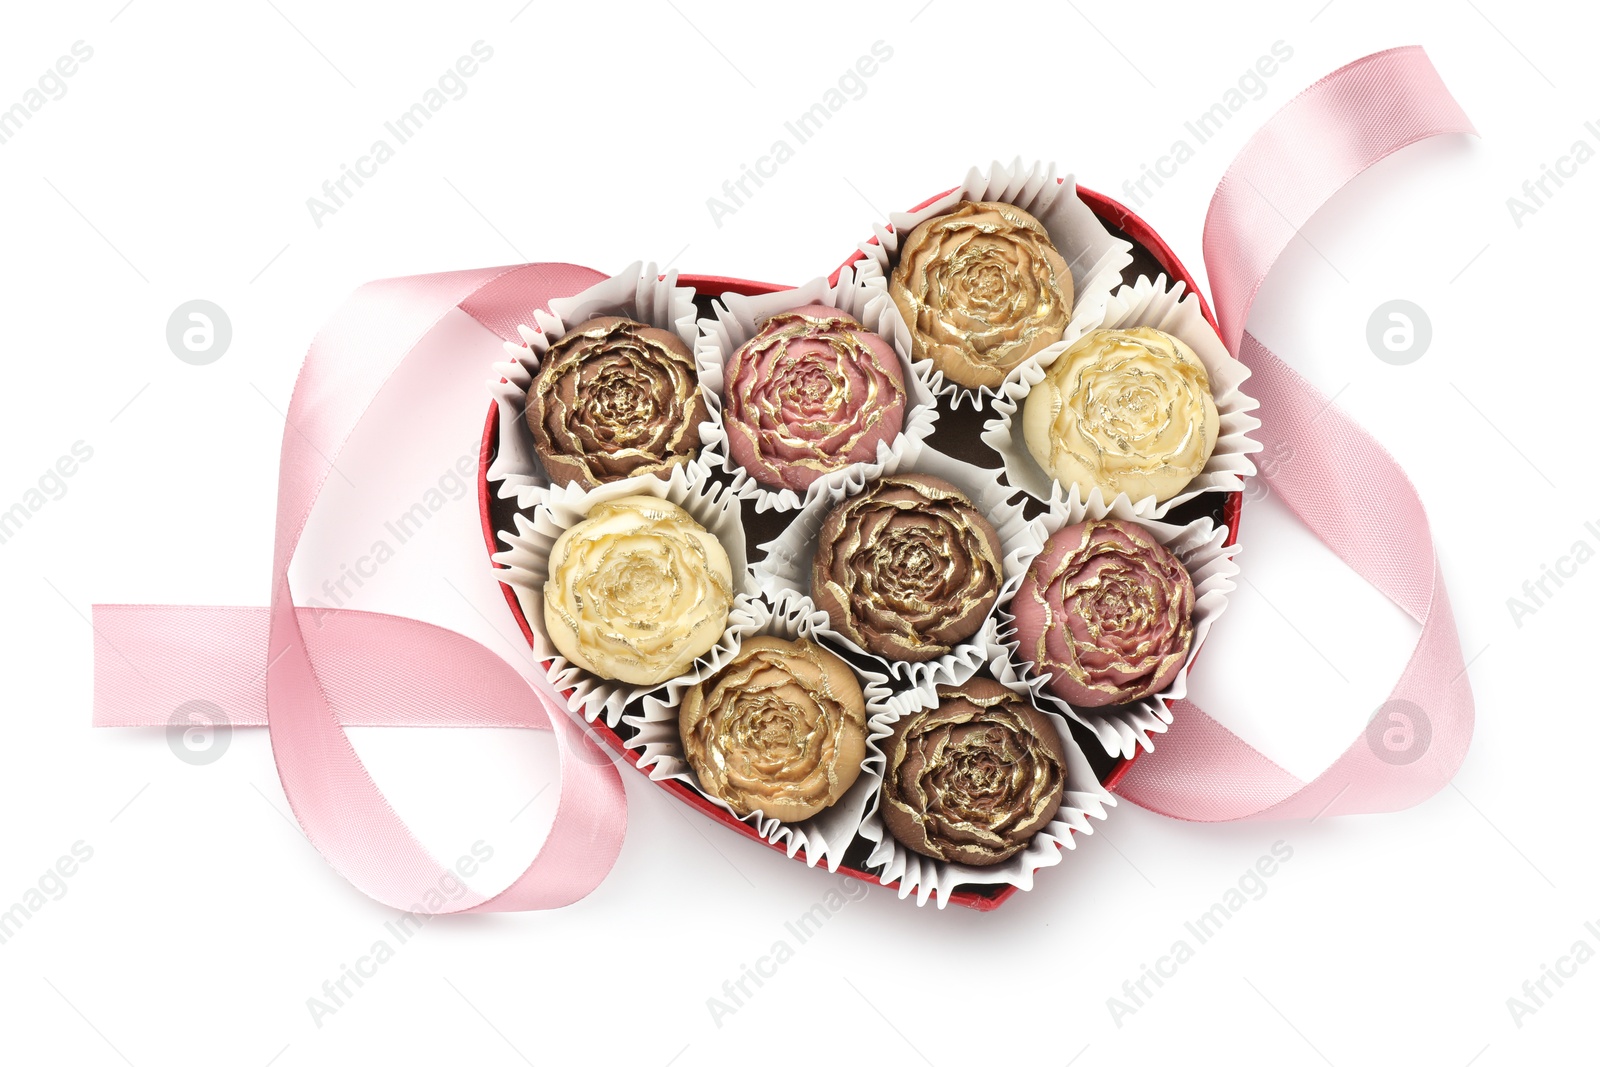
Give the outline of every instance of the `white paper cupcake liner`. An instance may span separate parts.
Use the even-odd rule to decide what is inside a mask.
[[[1219,418],[1217,445],[1203,470],[1181,493],[1159,504],[1153,496],[1129,503],[1137,517],[1161,518],[1174,508],[1206,493],[1243,491],[1246,478],[1257,473],[1251,454],[1261,450],[1261,444],[1248,436],[1262,424],[1252,413],[1260,404],[1241,390],[1251,371],[1231,356],[1202,313],[1200,300],[1180,282],[1171,285],[1164,274],[1153,280],[1145,276],[1118,290],[1107,304],[1101,328],[1123,329],[1146,325],[1177,337],[1191,347],[1206,367]],[[1066,342],[1051,346],[1010,372],[993,404],[994,417],[987,422],[981,439],[1004,457],[1007,481],[1045,503],[1081,503],[1088,487],[1063,486],[1037,464],[1025,443],[1020,412],[1028,394],[1069,346]]]
[[[808,867],[823,861],[830,872],[835,871],[855,837],[867,808],[881,783],[877,771],[864,761],[861,776],[839,800],[813,818],[789,825],[756,812],[740,820],[753,826],[764,840],[783,845],[791,858],[803,850]],[[705,792],[684,756],[679,729],[679,701],[658,694],[645,697],[642,712],[624,717],[638,732],[627,747],[641,752],[637,765],[649,769],[652,780],[672,779],[682,782],[724,810],[734,813],[727,803]],[[766,635],[786,640],[815,639],[812,619],[800,604],[776,610],[764,600],[740,604],[735,655],[748,637]],[[844,660],[862,686],[868,721],[884,712],[891,694],[884,675],[861,670]]]
[[[873,224],[876,241],[858,246],[867,258],[857,266],[858,273],[878,276],[886,286],[898,257],[901,239],[926,219],[949,213],[961,201],[1005,202],[1029,212],[1043,225],[1056,249],[1068,263],[1074,282],[1073,313],[1062,339],[1069,344],[1100,324],[1110,295],[1122,282],[1122,272],[1133,263],[1130,243],[1114,236],[1077,194],[1073,175],[1058,175],[1054,164],[1038,162],[1025,166],[1019,156],[1009,165],[994,161],[986,172],[972,167],[959,187],[918,211],[891,213],[888,225]],[[992,387],[972,388],[945,382],[940,374],[934,378],[939,397],[957,408],[966,399],[976,409],[998,394]],[[911,334],[891,299],[895,348],[905,357],[911,353]],[[919,361],[919,366],[933,367],[930,362]]]
[[[567,706],[590,722],[603,715],[607,726],[615,728],[629,702],[659,691],[674,706],[684,688],[723,667],[738,646],[742,626],[749,625],[750,615],[738,610],[757,596],[747,564],[746,546],[737,499],[711,478],[708,469],[695,465],[673,468],[666,477],[643,474],[582,492],[575,484],[546,488],[524,485],[519,491],[515,533],[500,531],[498,537],[510,547],[492,557],[506,569],[495,570],[496,578],[513,588],[532,634],[534,656],[546,665],[547,677],[558,691],[570,690]],[[721,543],[729,558],[733,576],[734,608],[722,638],[683,675],[656,685],[637,686],[596,676],[563,658],[545,629],[543,592],[551,549],[562,533],[586,518],[594,504],[631,495],[652,495],[680,506]]]
[[[951,893],[962,886],[1008,884],[1026,891],[1032,888],[1035,871],[1062,863],[1065,849],[1075,848],[1074,833],[1093,834],[1091,819],[1107,819],[1107,807],[1116,805],[1116,798],[1103,787],[1060,713],[1035,701],[1035,705],[1057,728],[1067,758],[1063,801],[1055,818],[1035,835],[1023,850],[1001,864],[979,867],[932,859],[904,846],[888,832],[881,815],[881,792],[875,791],[858,833],[874,845],[865,865],[875,870],[884,886],[897,882],[901,899],[915,894],[918,907],[933,899],[940,908],[946,907]],[[992,619],[983,632],[984,657],[976,664],[963,664],[951,682],[925,683],[891,697],[883,714],[870,719],[867,762],[880,784],[887,761],[881,746],[901,716],[938,705],[937,684],[963,685],[986,664],[995,679],[1017,693],[1030,694],[1030,687],[1020,676],[997,638]]]
[[[700,323],[700,338],[696,350],[697,366],[713,419],[702,427],[702,463],[733,475],[735,492],[743,499],[754,500],[757,512],[797,510],[859,474],[869,463],[858,463],[827,474],[811,484],[803,495],[790,488],[774,489],[763,485],[733,460],[723,419],[724,368],[736,351],[756,334],[760,322],[771,315],[813,303],[845,311],[893,345],[899,315],[885,294],[881,277],[862,278],[849,267],[841,269],[835,285],[820,277],[792,290],[754,296],[726,294],[715,303],[713,315]],[[933,431],[938,414],[930,364],[913,365],[898,346],[907,393],[907,403],[902,430],[894,439],[879,444],[875,462],[881,463],[908,442],[926,439]]]
[[[820,641],[881,662],[892,676],[919,685],[931,682],[949,684],[964,670],[970,675],[987,657],[979,633],[937,659],[914,663],[889,660],[861,648],[831,626],[827,613],[818,609],[810,597],[812,566],[821,527],[833,505],[860,492],[871,481],[884,474],[919,473],[941,478],[959,488],[992,523],[1001,544],[1002,583],[996,602],[997,607],[1010,601],[1029,563],[1041,550],[1046,533],[1041,522],[1025,518],[1022,503],[1007,500],[1018,495],[1014,488],[1002,484],[995,471],[956,460],[917,440],[883,463],[859,466],[845,482],[831,486],[829,494],[810,501],[781,536],[761,547],[767,556],[752,568],[758,584],[786,608],[793,601],[809,612]]]
[[[487,385],[498,406],[498,453],[487,473],[488,480],[499,483],[498,496],[511,499],[524,485],[547,489],[551,482],[535,452],[533,438],[525,419],[528,391],[549,346],[562,338],[570,327],[602,315],[620,315],[676,334],[693,352],[698,334],[693,288],[678,286],[675,270],[659,277],[655,264],[638,263],[572,297],[553,299],[548,313],[536,309],[533,325],[518,326],[524,344],[505,343],[510,360],[493,364],[495,375]],[[703,380],[700,389],[708,401],[712,400]],[[701,438],[704,445],[706,424],[702,423]]]
[[[1048,537],[1079,522],[1108,518],[1134,521],[1177,556],[1191,577],[1196,597],[1192,617],[1193,635],[1187,659],[1174,681],[1161,692],[1134,703],[1094,708],[1077,708],[1053,694],[1046,686],[1050,673],[1037,674],[1016,630],[1009,599],[998,614],[1000,639],[1040,707],[1063,713],[1091,730],[1109,755],[1131,758],[1138,747],[1154,751],[1153,734],[1164,733],[1173,720],[1169,704],[1186,696],[1188,673],[1211,627],[1225,609],[1240,569],[1235,561],[1240,545],[1223,545],[1229,531],[1204,517],[1182,526],[1137,517],[1124,494],[1108,506],[1096,488],[1087,502],[1057,503],[1039,520]]]

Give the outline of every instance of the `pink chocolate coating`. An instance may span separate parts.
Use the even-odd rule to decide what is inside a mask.
[[[732,459],[765,486],[803,491],[821,476],[849,465],[876,459],[878,443],[892,441],[902,430],[908,400],[901,362],[890,344],[843,311],[820,305],[810,305],[775,314],[761,324],[758,333],[736,351],[725,367],[723,418]]]
[[[1022,659],[1031,662],[1033,674],[1050,676],[1046,686],[1061,699],[1083,709],[1141,700],[1170,686],[1186,663],[1193,635],[1194,587],[1183,563],[1138,524],[1118,519],[1084,522],[1055,533],[1029,567],[1011,605]]]

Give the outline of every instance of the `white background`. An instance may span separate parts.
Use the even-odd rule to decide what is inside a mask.
[[[1600,964],[1585,965],[1519,1026],[1506,1004],[1600,920],[1592,826],[1594,609],[1600,566],[1587,566],[1519,626],[1506,601],[1592,531],[1596,368],[1589,300],[1600,165],[1583,168],[1519,226],[1505,201],[1582,139],[1599,148],[1593,16],[1568,5],[1297,0],[1230,4],[807,4],[803,15],[720,2],[371,4],[361,11],[299,1],[101,0],[12,10],[0,39],[0,108],[10,107],[80,40],[94,55],[0,150],[5,324],[0,511],[81,440],[94,455],[0,552],[8,650],[0,765],[0,910],[11,906],[80,840],[94,855],[0,952],[0,1060],[139,1064],[640,1062],[789,1064],[886,1058],[897,1062],[1383,1064],[1590,1063]],[[223,758],[200,768],[176,759],[161,731],[91,731],[91,602],[256,603],[266,602],[281,416],[308,339],[355,285],[376,277],[533,260],[569,260],[612,272],[641,257],[686,270],[798,282],[835,267],[880,212],[911,206],[993,157],[1055,160],[1086,185],[1136,204],[1123,190],[1280,40],[1294,53],[1219,134],[1138,207],[1201,278],[1200,228],[1213,185],[1245,138],[1290,96],[1336,66],[1379,48],[1422,42],[1483,135],[1415,146],[1361,177],[1307,227],[1268,283],[1252,328],[1392,448],[1428,503],[1478,697],[1477,737],[1455,785],[1410,812],[1289,824],[1183,825],[1124,804],[1095,836],[995,914],[919,908],[879,889],[849,904],[720,1027],[706,1005],[837,883],[683,811],[631,771],[629,835],[613,875],[581,904],[556,913],[434,920],[319,1027],[306,1006],[395,919],[330,870],[290,821],[263,730],[236,731]],[[1269,497],[1246,512],[1243,585],[1194,679],[1200,703],[1302,776],[1331,762],[1383,699],[1411,648],[1411,625],[1307,542]],[[489,842],[484,888],[499,888],[532,856],[555,804],[549,738],[508,732],[459,736],[359,735],[372,772],[442,857]],[[465,333],[458,391],[409,399],[406,455],[349,454],[339,464],[356,488],[328,498],[295,572],[308,596],[477,443],[492,349]],[[431,618],[514,656],[515,633],[485,564],[470,494],[436,517],[353,603]],[[481,39],[494,58],[320,228],[305,205]],[[705,206],[879,40],[894,51],[855,98],[720,227]],[[1294,851],[1266,888],[1132,1015],[1115,1020],[1107,1005],[1280,840]],[[221,304],[233,323],[232,347],[209,367],[180,363],[164,340],[172,309],[196,297]],[[1364,339],[1372,309],[1395,297],[1417,302],[1432,320],[1432,346],[1410,366],[1381,363]]]

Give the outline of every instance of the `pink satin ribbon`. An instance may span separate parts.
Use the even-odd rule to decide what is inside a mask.
[[[95,606],[95,725],[163,725],[174,709],[199,698],[218,704],[236,726],[267,724],[284,792],[308,837],[341,875],[384,904],[417,912],[451,872],[423,849],[371,779],[347,739],[344,726],[507,726],[552,729],[561,754],[561,797],[548,839],[528,869],[496,897],[471,895],[446,911],[524,910],[562,906],[588,894],[610,871],[622,843],[627,809],[617,768],[563,711],[561,697],[540,677],[530,685],[496,654],[460,634],[392,615],[294,607],[286,575],[303,529],[334,461],[387,380],[440,319],[458,306],[504,339],[553,297],[575,294],[602,276],[570,265],[537,264],[373,282],[357,291],[312,343],[290,404],[282,450],[271,607],[265,609],[105,605]],[[1330,75],[1291,102],[1248,144],[1219,187],[1207,221],[1205,251],[1224,339],[1254,371],[1252,390],[1261,400],[1265,445],[1287,442],[1295,459],[1266,476],[1272,488],[1331,549],[1422,624],[1422,636],[1393,696],[1425,708],[1433,731],[1428,752],[1407,766],[1383,762],[1360,737],[1333,767],[1309,784],[1297,780],[1187,701],[1176,705],[1173,728],[1121,781],[1119,793],[1178,819],[1216,820],[1392,810],[1418,802],[1443,787],[1463,759],[1473,726],[1471,697],[1425,514],[1405,474],[1376,442],[1243,330],[1261,281],[1300,226],[1349,179],[1399,147],[1444,132],[1474,132],[1419,48],[1370,55]]]
[[[1205,222],[1204,254],[1223,341],[1254,372],[1248,388],[1261,402],[1259,436],[1269,453],[1294,457],[1259,476],[1333,552],[1422,626],[1418,644],[1391,695],[1409,719],[1425,715],[1430,735],[1420,756],[1408,764],[1385,761],[1364,733],[1313,782],[1301,782],[1187,700],[1175,704],[1173,726],[1121,781],[1116,791],[1143,806],[1176,818],[1207,822],[1401,810],[1433,795],[1449,781],[1466,755],[1474,723],[1473,699],[1422,501],[1398,464],[1371,436],[1245,330],[1249,310],[1266,275],[1303,224],[1344,185],[1385,156],[1419,140],[1446,133],[1476,133],[1420,47],[1404,47],[1364,57],[1323,78],[1285,106],[1247,143],[1218,186]]]
[[[428,913],[543,909],[569,904],[590,892],[612,868],[626,829],[626,801],[617,768],[566,714],[561,697],[541,677],[530,687],[507,663],[474,640],[415,620],[357,611],[298,609],[292,603],[287,571],[313,506],[343,447],[386,382],[440,320],[458,306],[506,340],[552,298],[578,293],[603,277],[585,268],[552,263],[375,281],[358,290],[323,329],[307,354],[288,411],[282,447],[271,604],[267,609],[96,605],[96,725],[160,725],[181,703],[210,699],[238,725],[266,722],[285,795],[305,833],[333,867],[365,893],[394,908]],[[473,892],[446,907],[429,904],[456,874],[418,843],[368,774],[345,734],[345,725],[518,726],[552,730],[560,753],[561,791],[552,827],[535,860],[509,887],[491,898]]]

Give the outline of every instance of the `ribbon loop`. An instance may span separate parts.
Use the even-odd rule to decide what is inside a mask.
[[[1385,747],[1387,720],[1357,738],[1332,766],[1308,784],[1288,773],[1187,700],[1174,705],[1174,724],[1153,752],[1140,758],[1118,786],[1119,794],[1166,815],[1200,822],[1400,810],[1431,796],[1448,782],[1465,757],[1475,719],[1471,691],[1423,504],[1399,464],[1370,435],[1245,330],[1249,310],[1266,275],[1303,224],[1344,185],[1373,164],[1412,142],[1446,133],[1476,133],[1420,47],[1406,47],[1369,55],[1327,76],[1291,101],[1251,138],[1222,179],[1211,203],[1202,243],[1223,340],[1253,372],[1252,391],[1261,402],[1259,437],[1269,450],[1281,444],[1292,459],[1259,476],[1336,555],[1423,626],[1418,644],[1384,709],[1415,748],[1397,752]]]
[[[1239,352],[1249,310],[1266,275],[1304,224],[1348,182],[1382,159],[1417,141],[1448,133],[1477,133],[1420,46],[1405,46],[1367,55],[1325,76],[1287,103],[1248,140],[1219,183],[1207,212],[1203,243],[1209,285],[1223,340],[1230,351]]]
[[[149,724],[152,707],[172,709],[202,694],[220,705],[235,725],[267,724],[284,793],[307,836],[336,870],[370,896],[395,908],[432,913],[537,909],[563,906],[585,896],[606,876],[619,851],[627,823],[625,798],[617,768],[567,715],[561,695],[537,675],[530,686],[504,661],[470,638],[414,620],[356,611],[296,608],[287,572],[314,504],[342,449],[390,377],[440,321],[458,306],[505,340],[552,298],[576,294],[602,276],[564,263],[529,265],[376,281],[360,288],[321,330],[306,357],[288,411],[282,445],[271,605],[266,609],[96,606],[96,724]],[[437,890],[456,874],[427,853],[373,782],[344,732],[346,725],[518,726],[552,730],[560,752],[561,794],[550,834],[530,866],[505,890],[492,898],[472,892],[447,905]]]

